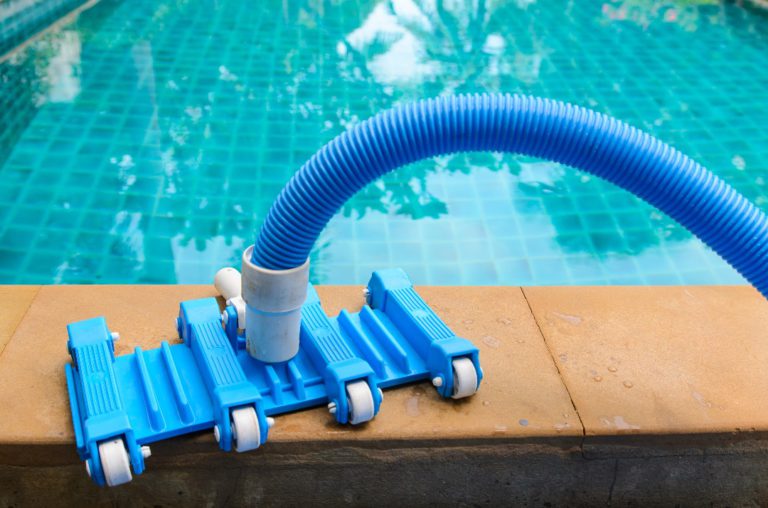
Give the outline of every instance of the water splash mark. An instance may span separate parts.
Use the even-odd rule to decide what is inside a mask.
[[[641,426],[632,424],[626,421],[623,416],[614,416],[612,420],[606,417],[601,417],[600,422],[606,427],[612,427],[618,430],[640,430]]]
[[[552,310],[552,314],[556,317],[562,320],[571,324],[578,325],[583,321],[581,317],[564,313],[557,312]]]
[[[409,397],[405,402],[406,415],[413,417],[418,417],[420,414],[418,397]]]
[[[699,404],[703,407],[710,408],[712,408],[713,404],[709,401],[700,393],[696,391],[692,391],[691,395],[696,401]]]

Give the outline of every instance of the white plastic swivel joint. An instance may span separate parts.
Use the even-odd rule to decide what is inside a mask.
[[[237,311],[238,319],[238,329],[245,329],[245,303],[242,297],[242,286],[241,275],[236,269],[229,267],[220,269],[215,275],[214,285],[218,291],[223,297],[228,305],[234,306]]]
[[[246,305],[245,328],[246,345],[250,355],[258,360],[270,363],[288,361],[298,353],[301,316],[301,308],[306,299],[307,293],[309,269],[309,259],[299,267],[285,270],[271,270],[260,267],[251,262],[253,245],[244,250],[242,261],[242,297]]]

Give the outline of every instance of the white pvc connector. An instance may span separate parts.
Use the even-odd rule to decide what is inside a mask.
[[[252,357],[265,362],[281,362],[289,360],[297,354],[299,347],[299,338],[301,318],[301,308],[306,299],[309,273],[309,259],[299,267],[286,270],[271,270],[259,267],[251,262],[253,245],[244,250],[242,261],[242,297],[245,302],[245,333],[247,349]]]
[[[246,309],[245,303],[242,297],[242,285],[241,274],[234,268],[226,267],[221,269],[215,274],[214,281],[214,286],[226,301],[227,305],[231,305],[235,307],[238,317],[238,329],[245,329]]]
[[[242,285],[240,273],[234,268],[230,267],[221,268],[215,275],[214,280],[214,285],[218,292],[222,295],[225,300],[229,300],[233,298],[241,296]]]

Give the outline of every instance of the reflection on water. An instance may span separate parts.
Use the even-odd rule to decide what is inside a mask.
[[[642,0],[626,0],[619,2],[607,2],[602,5],[602,13],[607,20],[614,21],[630,21],[646,29],[654,23],[667,23],[674,24],[688,31],[696,31],[703,17],[709,22],[716,23],[721,22],[724,10],[719,9],[713,10],[701,10],[701,6],[717,6],[720,2],[716,0],[697,0],[673,2],[649,2]]]
[[[80,92],[80,57],[81,47],[79,33],[69,30],[63,30],[58,37],[51,39],[51,56],[47,63],[45,74],[42,78],[46,92],[46,101],[54,103],[59,102],[73,102]]]
[[[236,264],[280,188],[308,156],[339,132],[393,104],[426,96],[482,91],[538,94],[590,106],[653,132],[704,163],[760,204],[765,203],[767,109],[763,98],[768,80],[768,20],[736,5],[702,1],[652,2],[631,0],[597,3],[560,0],[477,1],[266,2],[258,6],[233,0],[211,3],[192,0],[134,1],[103,0],[72,24],[37,41],[0,66],[0,274],[0,282],[207,282],[221,264]],[[590,176],[551,163],[507,155],[461,154],[425,161],[400,170],[367,187],[342,208],[313,252],[313,281],[358,284],[376,267],[403,266],[417,282],[439,284],[665,283],[739,281],[738,276],[680,227],[632,196]]]

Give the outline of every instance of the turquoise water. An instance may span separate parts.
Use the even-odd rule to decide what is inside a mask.
[[[102,1],[71,24],[44,36],[0,66],[0,283],[207,283],[221,265],[236,265],[283,184],[314,151],[345,128],[393,104],[422,97],[459,92],[499,91],[535,94],[578,103],[621,118],[656,135],[700,161],[764,208],[768,197],[768,16],[730,3],[691,2],[478,1],[469,9],[460,2],[290,2],[194,1]],[[312,281],[322,283],[363,283],[376,268],[401,265],[420,284],[618,284],[739,283],[743,280],[712,252],[669,219],[624,191],[567,167],[521,157],[475,154],[440,158],[404,168],[371,185],[348,203],[326,230],[312,255]]]

